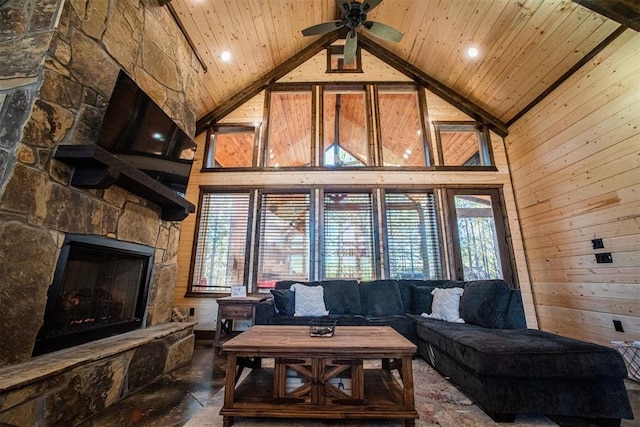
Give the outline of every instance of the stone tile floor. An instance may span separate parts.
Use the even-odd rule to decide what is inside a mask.
[[[80,427],[127,427],[131,426],[150,427],[182,427],[207,405],[224,384],[225,358],[215,355],[210,341],[197,341],[191,364],[180,368],[139,392],[106,409],[89,420],[81,424]],[[628,392],[636,420],[622,420],[622,427],[640,426],[640,383],[626,380]],[[558,425],[566,427],[591,427],[589,423],[578,420],[553,419]],[[338,421],[331,425],[339,425]]]

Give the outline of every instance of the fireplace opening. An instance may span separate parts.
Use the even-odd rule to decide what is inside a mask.
[[[142,245],[97,236],[77,235],[66,235],[56,268],[53,281],[49,289],[43,324],[36,339],[33,355],[39,355],[137,329],[142,325],[145,312],[152,265],[155,249]]]

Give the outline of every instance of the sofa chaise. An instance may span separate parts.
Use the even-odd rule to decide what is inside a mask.
[[[624,383],[627,373],[624,361],[614,349],[545,332],[527,328],[520,292],[501,280],[473,281],[466,282],[443,280],[379,280],[358,282],[353,280],[329,280],[320,282],[304,282],[284,281],[276,282],[271,298],[256,305],[255,324],[306,325],[310,320],[319,318],[335,320],[338,325],[389,325],[417,345],[419,355],[443,375],[447,377],[496,421],[512,421],[517,414],[541,414],[549,416],[568,416],[589,418],[593,423],[604,426],[619,426],[621,418],[633,418]],[[313,287],[322,285],[322,297],[328,314],[321,316],[295,315],[295,294],[290,287],[296,283]],[[459,322],[431,319],[434,297],[444,289],[462,289],[459,299]]]

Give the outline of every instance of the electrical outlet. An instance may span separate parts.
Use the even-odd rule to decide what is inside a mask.
[[[599,249],[604,248],[604,246],[603,239],[601,238],[591,239],[593,249]]]
[[[611,253],[597,253],[599,254],[595,254],[597,264],[598,263],[613,263],[613,261]]]
[[[619,320],[613,320],[614,327],[616,331],[620,332],[624,332],[623,325],[622,327],[622,322]]]
[[[190,309],[189,307],[189,316],[194,316],[195,314],[195,308],[191,307]]]

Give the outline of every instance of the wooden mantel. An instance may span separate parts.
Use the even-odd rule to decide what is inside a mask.
[[[195,212],[195,206],[172,190],[97,145],[59,145],[53,157],[76,168],[72,171],[71,185],[81,188],[98,188],[103,189],[115,184],[161,207],[162,211],[161,216],[163,220],[172,221],[181,221],[187,217],[189,213]]]

